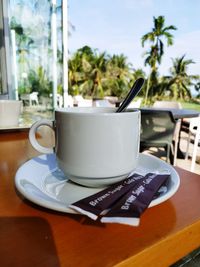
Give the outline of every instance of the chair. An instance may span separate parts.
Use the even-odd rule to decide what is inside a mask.
[[[196,117],[198,118],[192,118],[190,119],[189,128],[187,143],[186,154],[185,159],[188,159],[189,153],[189,149],[191,138],[191,136],[194,136],[194,143],[192,156],[191,171],[194,172],[196,159],[197,155],[198,144],[200,140],[200,117]]]
[[[64,93],[64,105],[68,107],[73,107],[74,105],[74,99],[72,95],[68,94],[65,95]]]
[[[174,140],[175,145],[174,148],[174,155],[175,153],[176,157],[174,157],[174,160],[173,165],[176,165],[177,155],[177,150],[179,155],[183,152],[180,151],[180,145],[181,131],[183,127],[183,118],[181,121],[180,119],[176,121],[176,125],[175,129]],[[165,108],[178,109],[182,109],[182,106],[180,102],[174,101],[155,101],[153,105],[153,107],[158,108]]]
[[[172,113],[170,111],[162,110],[149,110],[141,109],[141,125],[140,146],[140,150],[141,152],[151,147],[160,147],[165,149],[167,154],[166,157],[166,161],[170,162],[170,153],[172,145],[173,140],[175,141],[174,156],[173,163],[175,166],[176,162],[178,138],[178,134],[174,134],[179,131],[178,127],[180,127],[180,121],[176,122],[173,117]]]
[[[57,105],[60,107],[64,106],[63,105],[63,96],[59,94],[57,94]]]
[[[37,105],[39,105],[38,96],[38,92],[33,92],[29,94],[22,94],[20,98],[21,98],[21,99],[25,104],[26,100],[27,102],[28,100],[29,106],[32,106],[33,102],[34,103]]]
[[[57,106],[61,108],[63,105],[63,96],[62,95],[57,93],[56,96]],[[49,98],[53,98],[53,94],[48,95],[51,97]]]
[[[182,109],[182,106],[180,102],[172,101],[155,101],[153,105],[153,107],[160,108],[171,108]]]

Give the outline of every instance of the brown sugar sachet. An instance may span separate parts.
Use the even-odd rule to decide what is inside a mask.
[[[125,195],[111,208],[105,216],[101,218],[101,222],[108,223],[114,223],[112,222],[126,224],[134,226],[138,226],[139,224],[141,214],[147,209],[153,198],[155,194],[165,181],[169,178],[170,174],[160,174],[150,173],[146,175],[144,180]]]
[[[122,181],[118,182],[99,192],[90,196],[80,200],[68,206],[71,208],[77,211],[82,214],[86,215],[92,219],[96,220],[100,214],[107,209],[108,209],[125,194],[129,191],[137,184],[142,180],[145,179],[144,176],[135,173],[130,176]]]

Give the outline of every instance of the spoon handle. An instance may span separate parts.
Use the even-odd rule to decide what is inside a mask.
[[[129,104],[137,94],[138,94],[142,87],[144,83],[144,79],[142,78],[138,78],[133,85],[131,89],[128,94],[119,107],[116,111],[117,112],[122,112]]]

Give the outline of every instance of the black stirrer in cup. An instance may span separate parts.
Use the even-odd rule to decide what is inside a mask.
[[[133,99],[139,92],[141,89],[144,83],[144,79],[142,78],[138,78],[133,85],[128,94],[119,107],[116,111],[117,112],[123,112]]]

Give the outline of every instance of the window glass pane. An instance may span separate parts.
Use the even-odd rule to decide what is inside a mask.
[[[38,92],[40,100],[47,98],[51,99],[52,104],[52,86],[54,77],[53,74],[52,60],[53,56],[52,49],[52,26],[51,22],[52,14],[52,1],[44,0],[45,1],[29,0],[10,0],[10,27],[14,36],[16,46],[14,49],[16,52],[16,64],[15,77],[17,77],[18,92],[20,96],[34,92]],[[57,1],[56,11],[57,21],[55,26],[57,31],[57,77],[58,91],[62,92],[62,67],[62,45],[61,38],[62,34],[61,19],[61,1]]]
[[[5,51],[4,32],[4,25],[3,20],[4,22],[3,13],[3,2],[0,2],[0,98],[4,97],[1,95],[5,95],[7,94],[6,77],[6,69],[5,64],[6,66]]]
[[[3,94],[2,82],[2,78],[1,65],[0,66],[0,94]]]

